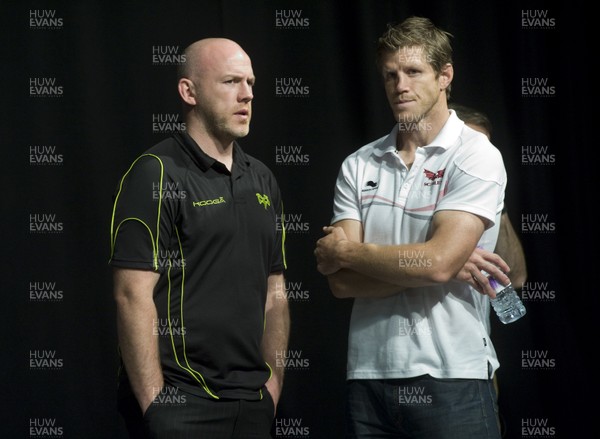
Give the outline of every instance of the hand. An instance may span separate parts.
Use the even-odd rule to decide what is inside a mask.
[[[339,250],[339,243],[348,239],[344,231],[341,227],[336,227],[328,226],[323,228],[325,236],[317,241],[317,245],[314,253],[317,260],[317,268],[320,273],[327,276],[336,272],[341,268],[337,254]]]
[[[281,394],[281,385],[278,379],[276,379],[274,375],[265,383],[265,385],[273,401],[275,409],[275,416],[277,407]]]
[[[509,272],[510,268],[502,258],[496,254],[488,251],[481,248],[477,247],[473,252],[459,273],[456,275],[456,279],[469,283],[476,290],[480,293],[495,298],[496,296],[495,290],[491,287],[487,278],[481,271],[485,271],[503,285],[508,285],[511,281],[505,273]]]
[[[150,392],[144,395],[140,396],[139,403],[143,414],[144,414],[160,393],[164,386],[162,383],[161,386],[149,388]]]

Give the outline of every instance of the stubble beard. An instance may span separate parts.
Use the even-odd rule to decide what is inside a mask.
[[[224,143],[228,143],[232,141],[246,136],[249,132],[250,118],[248,120],[245,124],[239,124],[238,126],[227,116],[221,115],[213,111],[203,111],[203,109],[196,107],[194,110],[198,119],[203,121],[206,131],[213,137],[220,140]]]

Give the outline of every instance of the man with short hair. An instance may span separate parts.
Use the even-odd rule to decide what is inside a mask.
[[[450,35],[425,18],[412,17],[386,31],[379,40],[377,58],[390,108],[397,122],[390,134],[360,148],[344,160],[336,181],[332,225],[324,228],[325,236],[318,241],[315,251],[319,271],[327,277],[331,290],[336,297],[354,299],[349,335],[347,371],[348,419],[347,438],[472,439],[499,439],[497,401],[491,378],[500,364],[485,326],[488,295],[495,296],[482,269],[507,285],[506,266],[499,260],[485,256],[471,263],[479,245],[489,253],[495,246],[506,184],[506,174],[500,153],[484,135],[466,127],[448,107],[447,102],[454,73]]]
[[[271,171],[262,163],[244,152],[235,140],[248,135],[252,111],[254,76],[250,58],[236,42],[221,38],[207,38],[194,43],[185,49],[186,62],[179,70],[178,91],[183,103],[186,131],[163,140],[136,159],[124,175],[115,194],[111,233],[111,264],[114,268],[114,296],[116,301],[119,344],[123,367],[119,388],[120,408],[132,437],[169,438],[197,437],[268,439],[283,381],[283,369],[276,367],[276,355],[287,348],[289,329],[289,313],[284,288],[284,240],[283,208],[279,188]]]

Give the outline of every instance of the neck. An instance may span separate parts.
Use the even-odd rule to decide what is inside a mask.
[[[440,105],[438,109],[433,109],[423,116],[419,122],[414,124],[404,124],[404,129],[402,129],[402,122],[398,122],[399,126],[396,141],[396,147],[399,152],[405,152],[410,155],[413,155],[417,148],[431,143],[439,133],[447,121],[450,115],[446,105]]]
[[[193,124],[188,124],[186,127],[186,131],[199,146],[203,152],[212,158],[224,164],[230,172],[233,162],[233,139],[224,141],[213,136],[205,130]]]

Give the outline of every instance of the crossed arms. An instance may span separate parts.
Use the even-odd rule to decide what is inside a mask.
[[[477,244],[485,228],[484,220],[473,214],[462,211],[446,210],[435,213],[433,217],[431,237],[426,242],[401,245],[380,245],[364,243],[362,222],[352,220],[343,220],[324,228],[325,236],[318,240],[315,252],[319,272],[326,275],[333,294],[338,298],[361,297],[385,297],[396,294],[406,288],[425,286],[448,282],[452,279],[457,279],[468,283],[481,293],[495,298],[495,293],[481,270],[485,270],[503,284],[508,284],[510,280],[505,273],[509,271],[509,267],[501,257],[493,253],[477,248]],[[428,263],[422,264],[414,264],[409,261],[416,256]]]

